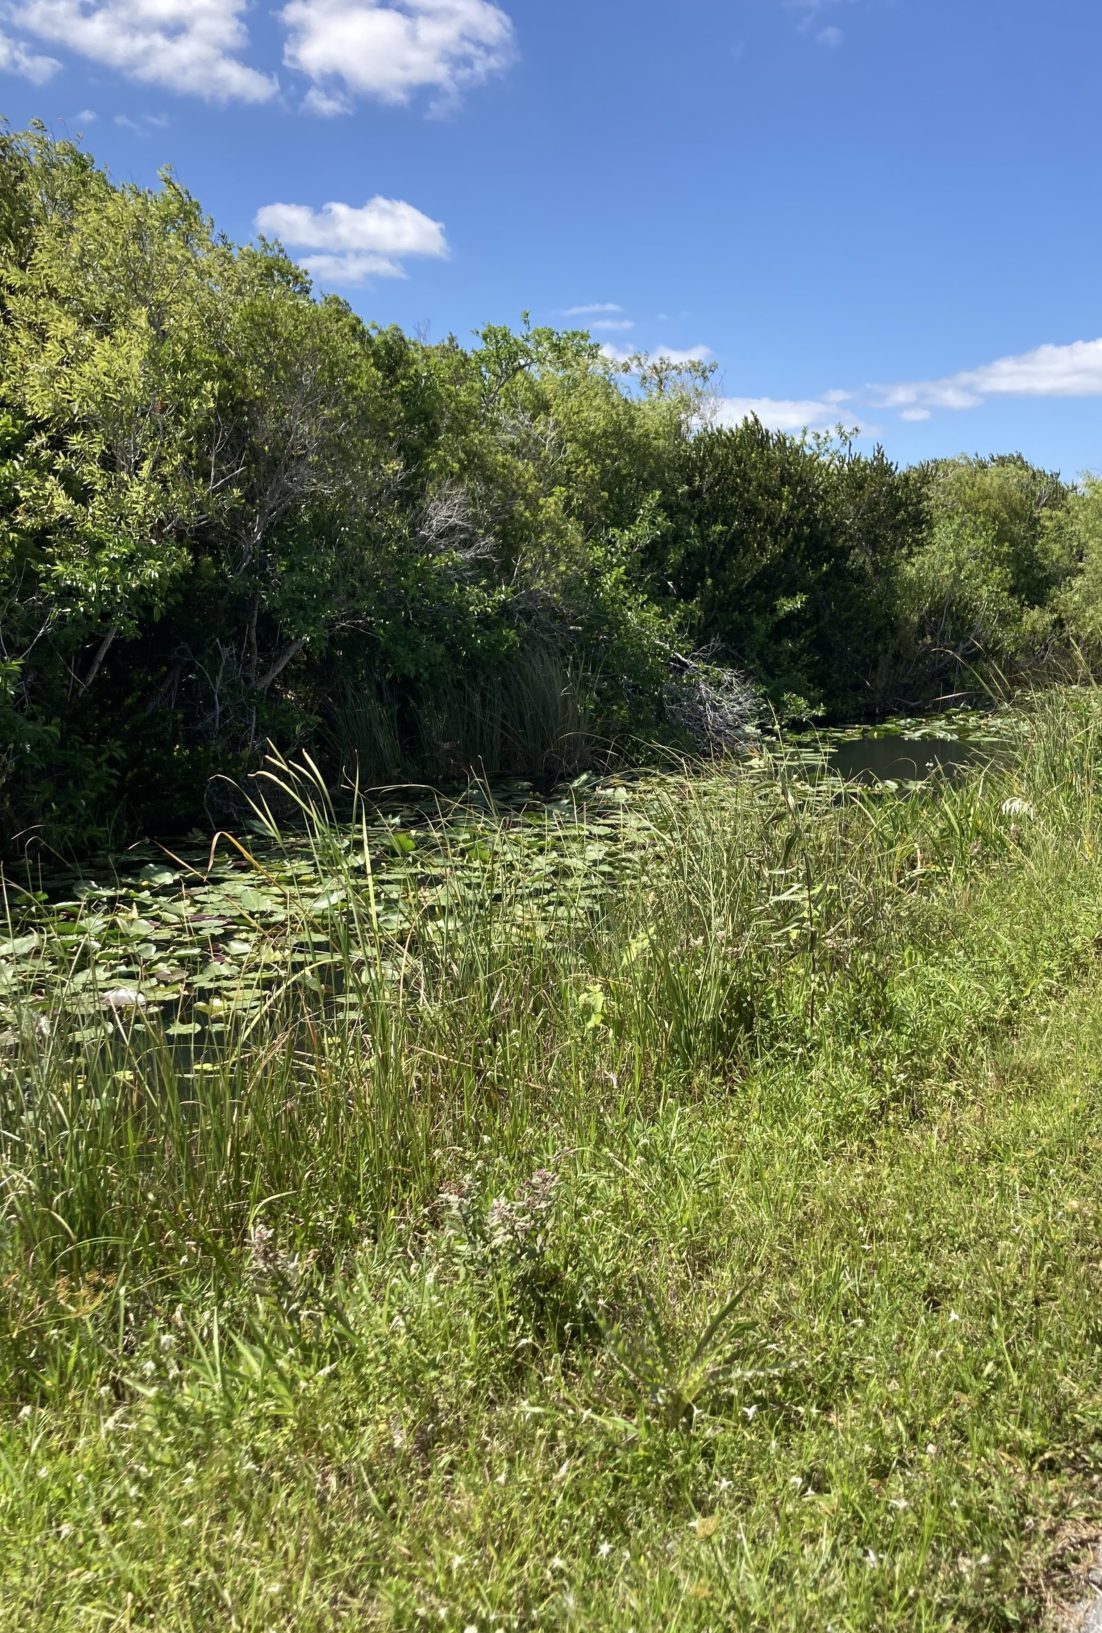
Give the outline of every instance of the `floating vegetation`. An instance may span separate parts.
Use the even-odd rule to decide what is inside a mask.
[[[275,763],[258,785],[253,815],[240,840],[222,834],[209,846],[196,834],[178,847],[141,845],[89,872],[57,870],[26,884],[2,879],[4,915],[0,925],[0,1042],[17,1038],[27,1019],[55,1009],[59,986],[76,1045],[138,1027],[157,1029],[178,1048],[218,1034],[230,1010],[239,1022],[292,982],[313,1006],[350,1002],[346,932],[350,915],[368,912],[378,956],[373,974],[395,979],[415,961],[438,956],[461,924],[523,925],[535,939],[599,913],[617,883],[645,865],[656,799],[666,799],[677,779],[661,776],[582,777],[543,798],[525,781],[475,786],[453,801],[421,796],[360,808],[357,822],[336,823],[324,789],[310,780],[311,801],[285,781],[290,769]],[[1014,716],[960,711],[932,722],[901,720],[876,728],[805,734],[756,747],[731,767],[731,776],[786,780],[802,800],[836,799],[841,778],[856,775],[882,789],[914,787],[935,770],[990,755],[1015,734]],[[893,768],[917,745],[922,769],[915,777],[876,777],[876,766]],[[295,823],[276,818],[267,797],[288,795]]]

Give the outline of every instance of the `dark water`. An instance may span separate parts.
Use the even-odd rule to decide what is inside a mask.
[[[922,780],[939,771],[950,775],[966,767],[991,758],[991,743],[959,738],[913,737],[892,732],[881,735],[868,734],[836,743],[827,754],[828,769],[845,779],[866,782],[906,782]]]

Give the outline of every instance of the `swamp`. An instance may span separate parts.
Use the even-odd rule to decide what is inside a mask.
[[[0,1435],[0,1595],[14,1626],[343,1626],[1015,1627],[1066,1593],[1097,1490],[1099,1309],[1097,1059],[1102,1027],[1097,907],[1102,879],[1102,703],[1079,687],[968,724],[973,763],[890,785],[832,775],[833,740],[768,743],[728,767],[597,778],[541,799],[518,785],[338,810],[310,764],[273,761],[251,786],[252,818],[214,851],[146,854],[30,893],[9,882],[0,1064],[5,1215],[0,1381],[15,1410]],[[942,737],[894,738],[893,752],[940,754],[966,740],[943,723]]]
[[[1065,478],[1017,453],[893,460],[862,428],[783,429],[811,403],[718,397],[710,349],[629,353],[581,327],[488,324],[466,341],[368,321],[324,279],[363,257],[328,254],[300,267],[275,238],[233,243],[169,169],[152,185],[120,180],[38,122],[0,132],[0,1626],[8,1633],[513,1633],[586,1627],[620,1633],[992,1633],[1073,1627],[1102,1534],[1102,480]],[[443,225],[382,196],[362,205],[261,207],[255,223],[412,224],[443,250]],[[939,426],[903,392],[893,427],[919,453]],[[0,66],[58,67],[0,36]],[[375,19],[393,6],[283,7]],[[185,7],[140,6],[156,28]]]

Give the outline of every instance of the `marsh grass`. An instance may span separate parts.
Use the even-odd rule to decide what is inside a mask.
[[[88,993],[55,974],[42,1011],[23,1011],[0,1058],[0,1528],[0,1624],[24,1628],[688,1627],[1011,1628],[1037,1620],[1060,1525],[1102,1511],[1097,1085],[1102,828],[1098,800],[1102,707],[1087,689],[1051,695],[1023,719],[1018,749],[997,766],[889,797],[801,779],[798,765],[772,759],[624,785],[615,846],[580,806],[560,828],[489,815],[477,838],[442,815],[434,837],[448,878],[385,897],[368,807],[339,822],[316,767],[273,762],[257,786],[240,856],[262,871],[291,823],[311,865],[287,876],[280,929],[255,942],[263,998],[220,1014],[220,1032],[176,1039],[145,1009],[113,1011],[105,1037],[81,1042]],[[531,891],[532,857],[551,855],[546,889]],[[280,948],[306,945],[310,959],[279,966]]]
[[[473,678],[456,675],[444,687],[427,686],[419,700],[371,682],[342,690],[328,706],[325,735],[326,755],[336,764],[349,767],[366,783],[378,784],[414,770],[427,779],[446,782],[473,772],[480,775],[527,774],[540,767],[547,776],[566,775],[611,764],[623,732],[600,705],[601,677],[594,669],[554,644],[531,637],[494,673]]]

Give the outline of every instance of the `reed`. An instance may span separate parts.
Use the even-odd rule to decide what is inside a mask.
[[[1089,688],[1045,696],[1020,718],[1015,746],[993,766],[891,798],[808,780],[781,754],[624,783],[612,813],[568,798],[542,819],[496,818],[489,787],[434,808],[432,870],[395,899],[370,800],[356,787],[337,808],[316,764],[273,761],[253,789],[239,854],[259,871],[293,848],[283,918],[254,948],[262,1001],[225,1005],[217,1032],[178,1038],[137,1008],[115,1012],[107,1038],[80,1042],[88,985],[58,974],[45,1009],[11,1009],[0,1065],[0,1518],[0,1596],[15,1627],[288,1628],[494,1625],[996,1627],[1027,1617],[1052,1592],[1056,1527],[1086,1513],[1102,1398],[1092,1366],[1098,1179],[1094,1051],[1102,1036],[1096,921],[1102,892],[1101,707]]]

